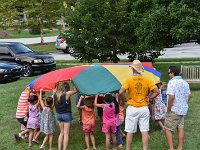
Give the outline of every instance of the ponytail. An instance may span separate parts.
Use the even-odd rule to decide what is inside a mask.
[[[118,114],[119,112],[119,104],[114,96],[113,95],[112,100],[115,105],[115,114]]]

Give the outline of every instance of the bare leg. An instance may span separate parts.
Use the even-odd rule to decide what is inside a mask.
[[[95,138],[93,132],[90,133],[90,137],[93,147],[93,149],[96,150]]]
[[[89,150],[90,145],[89,144],[90,140],[89,142],[90,136],[90,134],[89,133],[85,133],[85,140],[86,146],[86,150]]]
[[[126,150],[131,150],[131,146],[133,137],[133,133],[127,133],[126,140]]]
[[[148,145],[149,137],[147,130],[146,132],[141,132],[142,134],[142,140],[143,146],[143,150],[147,150],[148,149]]]
[[[49,144],[50,150],[52,150],[53,138],[53,134],[49,134]]]
[[[184,129],[182,128],[178,128],[178,146],[177,150],[182,150],[182,149],[184,142]]]
[[[66,123],[65,121],[64,126],[64,135],[63,146],[63,150],[67,150],[69,138],[69,132],[70,126],[70,122],[68,122]]]
[[[44,146],[46,142],[48,139],[49,135],[46,135],[43,141],[42,145]]]
[[[30,129],[29,136],[29,147],[33,146],[32,145],[32,142],[34,130],[32,129]]]
[[[105,133],[106,137],[106,150],[110,150],[110,133]]]
[[[30,130],[31,129],[27,129],[23,131],[19,134],[23,135],[29,132]]]
[[[161,120],[158,120],[156,121],[163,131],[165,129],[163,124]]]
[[[40,129],[39,132],[38,130],[34,137],[34,139],[38,139],[38,137],[41,133]]]
[[[169,148],[169,150],[174,150],[173,141],[173,136],[172,131],[171,131],[167,129],[165,129],[165,133],[166,135],[167,141]]]
[[[64,135],[64,122],[59,122],[60,132],[58,140],[58,150],[62,150],[63,139]]]
[[[116,150],[117,149],[117,145],[116,134],[115,133],[111,133],[113,142],[113,146],[114,146],[113,150]]]

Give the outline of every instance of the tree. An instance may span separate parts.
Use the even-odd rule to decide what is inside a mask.
[[[22,0],[24,1],[18,0],[11,0],[7,1],[5,0],[1,0],[0,5],[1,3],[0,10],[0,14],[1,18],[2,26],[6,28],[11,27],[15,27],[17,24],[21,29],[24,25],[27,28],[37,28],[40,30],[41,38],[41,43],[45,42],[44,41],[43,38],[44,28],[51,28],[56,25],[58,19],[60,19],[64,11],[64,0],[58,0],[60,1],[54,0]]]
[[[171,47],[175,44],[194,39],[200,39],[199,16],[200,8],[199,1],[195,0],[180,0],[176,1],[170,0],[149,0],[147,1],[139,0],[79,0],[67,14],[67,23],[72,27],[66,37],[67,40],[77,53],[72,54],[77,58],[84,60],[91,61],[94,59],[98,59],[101,61],[111,60],[118,61],[117,54],[123,54],[128,53],[130,61],[137,58],[143,61],[152,61],[163,53],[165,47]]]
[[[126,24],[128,20],[126,9],[126,1],[99,0],[82,0],[77,2],[75,6],[68,12],[67,17],[67,22],[72,28],[68,32],[66,39],[74,49],[76,53],[72,55],[82,60],[86,60],[91,62],[94,59],[98,59],[101,61],[109,60],[113,60],[114,62],[118,61],[117,54],[126,52],[127,43],[132,43],[132,38],[127,38],[123,35],[125,35],[130,37],[128,29]]]
[[[23,25],[22,14],[20,5],[17,2],[17,0],[8,0],[10,1],[5,0],[1,0],[0,3],[0,27],[4,29],[6,29],[11,26],[16,28],[18,29],[22,27]]]
[[[26,14],[27,17],[26,24],[28,28],[32,28],[35,27],[40,29],[41,39],[41,43],[45,42],[44,41],[43,38],[44,28],[50,28],[56,25],[58,19],[62,18],[61,17],[62,12],[61,11],[64,6],[63,5],[63,1],[61,0],[60,1],[54,0],[25,0],[21,3],[24,9],[23,8],[23,13]],[[20,0],[18,1],[22,2]]]

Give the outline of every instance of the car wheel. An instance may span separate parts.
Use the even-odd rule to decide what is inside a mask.
[[[66,49],[63,49],[64,54],[65,53],[69,53],[69,47],[66,47]]]
[[[28,77],[32,75],[33,73],[33,69],[31,65],[32,64],[26,63],[24,64],[23,65],[24,72],[23,75],[24,77]]]

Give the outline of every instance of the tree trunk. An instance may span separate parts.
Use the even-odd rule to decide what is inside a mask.
[[[40,29],[41,33],[40,31],[41,39],[41,44],[45,43],[44,42],[43,30],[44,29],[40,27]]]

